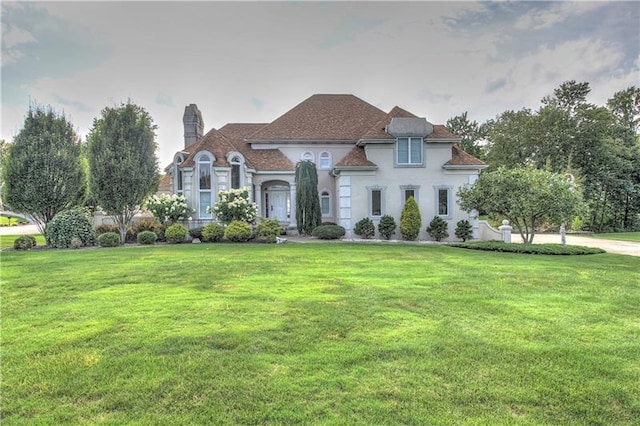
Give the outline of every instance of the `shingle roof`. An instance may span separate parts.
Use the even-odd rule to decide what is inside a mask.
[[[340,160],[335,164],[335,167],[363,167],[367,166],[376,167],[378,166],[376,164],[367,159],[366,154],[364,148],[360,147],[354,147]]]
[[[391,121],[392,118],[416,118],[415,115],[397,106],[395,106],[390,112],[383,117],[362,136],[361,139],[396,139],[385,131],[386,127]]]
[[[213,154],[215,158],[214,166],[219,166],[226,167],[230,166],[226,159],[226,155],[230,152],[235,150],[233,146],[226,136],[216,129],[210,129],[200,140],[184,149],[189,154],[181,166],[194,166],[194,158],[197,153],[203,151],[207,151]]]
[[[257,170],[282,171],[290,171],[295,170],[295,165],[278,149],[252,149],[245,139],[267,125],[265,124],[235,123],[230,123],[222,127],[219,131],[225,135],[238,152],[240,152],[245,158],[247,165]]]
[[[307,140],[326,141],[357,141],[370,128],[386,115],[383,111],[353,95],[347,94],[314,94],[248,138],[250,142],[255,141],[303,141]]]
[[[457,144],[452,144],[452,158],[444,164],[445,168],[447,166],[488,166],[484,162],[476,158],[462,150]]]

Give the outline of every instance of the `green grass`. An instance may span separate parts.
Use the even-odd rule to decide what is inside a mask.
[[[0,249],[13,248],[15,240],[21,235],[0,235]],[[45,237],[41,234],[37,234],[33,235],[36,239],[37,246],[42,246],[46,245]]]
[[[4,216],[0,216],[0,226],[16,226],[20,224],[26,224],[29,222],[27,221],[19,218]]]
[[[605,253],[605,250],[589,247],[574,245],[550,244],[517,244],[507,243],[500,241],[469,241],[465,242],[449,243],[450,246],[468,249],[488,251],[504,252],[539,255],[587,255]]]
[[[640,418],[640,310],[639,258],[606,254],[587,256],[537,256],[464,250],[443,246],[368,244],[289,244],[212,244],[2,253],[2,424],[362,424],[554,424],[632,425]]]
[[[640,232],[625,232],[621,233],[608,233],[594,234],[590,236],[597,238],[613,240],[625,241],[636,242],[640,242]]]

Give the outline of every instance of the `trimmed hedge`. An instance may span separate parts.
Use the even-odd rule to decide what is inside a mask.
[[[201,234],[202,236],[201,241],[206,242],[218,242],[222,240],[224,236],[224,232],[225,230],[223,225],[216,223],[210,223],[203,227]]]
[[[186,228],[182,225],[177,223],[166,228],[165,233],[165,238],[168,243],[173,244],[180,243],[184,242],[188,232]]]
[[[584,255],[605,253],[603,249],[582,246],[554,244],[531,244],[505,243],[501,241],[475,241],[471,242],[466,242],[450,243],[449,246],[468,249],[490,251],[529,254],[552,255]]]
[[[97,238],[97,242],[100,247],[115,247],[119,246],[121,242],[119,233],[113,232],[105,232],[107,233],[100,234]]]
[[[277,237],[281,235],[282,231],[282,228],[279,221],[275,219],[265,219],[258,224],[257,229],[257,235],[263,238],[270,243],[276,243]]]
[[[25,235],[18,237],[14,242],[14,249],[19,250],[29,250],[34,247],[35,247],[37,243],[35,237],[34,237],[30,235]]]
[[[345,235],[345,230],[342,226],[336,225],[321,225],[317,227],[312,231],[312,236],[316,237],[320,239],[325,239],[329,240],[334,239],[338,239]]]
[[[245,242],[249,240],[252,236],[252,227],[247,223],[239,220],[235,220],[230,222],[226,227],[224,231],[224,237],[228,240],[234,242]]]
[[[47,244],[53,248],[65,249],[71,247],[72,239],[77,238],[85,246],[90,246],[95,244],[96,239],[88,210],[81,208],[73,208],[57,213],[54,217],[47,225],[46,230],[46,235]],[[77,246],[77,242],[73,245]]]
[[[148,230],[147,230],[140,232],[137,236],[137,240],[138,244],[145,245],[152,245],[156,242],[157,238],[157,234],[155,232]]]

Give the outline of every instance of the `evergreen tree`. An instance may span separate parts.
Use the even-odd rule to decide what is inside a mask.
[[[104,108],[100,118],[95,120],[88,137],[88,154],[90,169],[90,191],[100,207],[113,216],[119,227],[121,241],[125,241],[126,231],[134,215],[138,212],[146,197],[156,190],[159,180],[157,159],[155,153],[157,146],[154,133],[155,127],[150,116],[143,108],[129,102],[116,108]]]
[[[415,197],[409,197],[405,203],[404,207],[401,213],[400,224],[400,231],[403,239],[411,241],[416,240],[419,234],[422,223],[419,208],[414,198]]]
[[[320,204],[317,186],[318,182],[317,172],[315,164],[309,161],[299,161],[296,166],[295,176],[296,188],[296,221],[298,232],[301,234],[311,235],[313,229],[321,224],[321,213]]]
[[[32,217],[43,235],[46,235],[46,226],[54,217],[59,212],[82,203],[87,187],[86,175],[82,160],[82,147],[71,123],[62,115],[56,114],[50,107],[46,108],[37,105],[29,108],[23,127],[8,147],[3,164],[3,202],[9,205],[14,211],[24,213]]]

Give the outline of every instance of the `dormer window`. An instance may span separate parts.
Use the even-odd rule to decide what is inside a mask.
[[[419,166],[423,164],[423,137],[398,137],[396,140],[396,164],[399,166]]]

